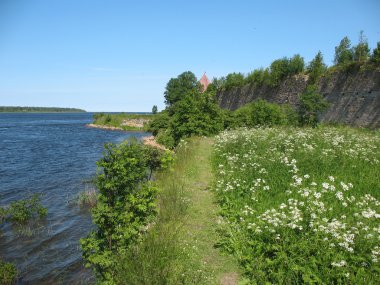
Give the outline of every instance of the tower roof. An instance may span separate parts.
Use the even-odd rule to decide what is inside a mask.
[[[199,82],[200,82],[203,87],[202,90],[202,92],[206,91],[207,88],[210,83],[210,82],[207,76],[206,75],[206,71],[201,78]]]

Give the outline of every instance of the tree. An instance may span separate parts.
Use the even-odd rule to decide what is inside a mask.
[[[223,130],[224,123],[222,116],[222,112],[218,105],[215,102],[214,98],[215,94],[206,92],[201,94],[199,91],[191,91],[184,96],[182,100],[177,103],[175,107],[176,107],[171,119],[171,129],[175,144],[178,144],[181,138],[189,137],[193,135],[200,136],[215,134]]]
[[[200,89],[199,84],[196,77],[192,72],[188,71],[181,74],[176,78],[171,78],[167,84],[166,89],[164,93],[165,101],[166,105],[171,106],[181,99],[182,96],[192,90],[197,90],[199,87]]]
[[[155,104],[152,108],[152,114],[157,114],[158,109],[156,105]]]
[[[351,49],[351,43],[348,37],[344,37],[341,41],[339,45],[340,46],[335,47],[335,51],[334,64],[339,65],[349,63],[353,60],[353,53]]]
[[[270,78],[269,82],[272,87],[279,85],[280,83],[288,74],[289,59],[285,57],[284,58],[273,61],[270,66]]]
[[[376,63],[380,63],[380,42],[377,42],[377,46],[373,51],[372,57],[372,61]]]
[[[318,122],[318,114],[326,110],[328,106],[328,102],[318,93],[315,86],[311,85],[312,86],[308,86],[304,93],[301,95],[300,100],[299,112],[300,116],[299,115],[301,125],[307,125],[316,126]]]
[[[232,73],[228,74],[224,83],[224,88],[227,90],[231,89],[235,87],[239,87],[244,86],[245,83],[244,76],[242,73]]]
[[[365,36],[363,31],[361,31],[359,35],[359,43],[354,47],[353,48],[353,52],[354,60],[358,62],[363,62],[367,61],[370,57],[370,50],[368,46],[368,42]]]
[[[288,65],[288,71],[289,75],[294,75],[303,72],[305,67],[304,58],[302,57],[298,54],[296,54],[289,60]]]
[[[139,239],[156,212],[155,198],[158,190],[147,179],[147,165],[152,164],[155,168],[155,159],[149,162],[144,145],[135,142],[121,144],[120,147],[110,143],[105,146],[104,156],[97,164],[101,171],[97,176],[96,183],[99,193],[97,206],[93,209],[92,214],[93,222],[98,228],[89,234],[87,238],[80,239],[83,257],[87,263],[86,265],[93,267],[95,273],[99,280],[112,285],[113,271],[115,267],[116,258],[118,254],[123,254],[133,243]]]
[[[320,77],[322,75],[323,75],[327,68],[323,61],[323,56],[320,50],[314,58],[309,64],[307,68],[307,71],[309,75],[309,84],[315,84]]]

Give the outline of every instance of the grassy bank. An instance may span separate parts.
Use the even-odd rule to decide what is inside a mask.
[[[253,284],[380,284],[379,249],[380,185],[379,175],[380,155],[380,133],[348,128],[285,128],[278,127],[224,132],[216,138],[213,163],[216,176],[215,190],[222,209],[223,219],[220,224],[220,233],[219,246],[239,259],[240,264],[245,274]]]
[[[117,271],[117,282],[121,284],[237,284],[238,276],[236,263],[232,257],[222,256],[218,250],[214,248],[214,243],[217,238],[215,227],[217,223],[217,214],[220,210],[214,202],[213,194],[210,190],[210,184],[212,180],[210,161],[212,146],[212,139],[192,139],[189,143],[182,143],[177,151],[176,160],[172,169],[157,174],[156,181],[160,189],[159,202],[159,213],[155,223],[151,224],[149,229],[142,242],[120,257],[119,267]]]
[[[118,114],[114,114],[94,113],[94,119],[93,124],[99,126],[119,128],[126,131],[138,131],[145,130],[146,125],[155,115],[149,114],[130,114],[122,113]]]

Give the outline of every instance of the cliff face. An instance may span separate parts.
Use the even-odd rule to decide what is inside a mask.
[[[321,114],[321,120],[324,122],[348,124],[354,126],[360,126],[374,128],[380,127],[380,69],[375,70],[360,70],[348,72],[335,72],[327,76],[321,78],[317,85],[318,91],[331,104],[325,113]],[[220,106],[225,109],[234,110],[252,101],[259,99],[264,99],[270,102],[282,104],[287,103],[297,108],[299,104],[299,97],[304,91],[307,85],[308,76],[300,75],[296,75],[285,80],[277,87],[273,88],[263,85],[249,84],[241,88],[236,88],[229,90],[221,91],[217,93],[217,100]]]

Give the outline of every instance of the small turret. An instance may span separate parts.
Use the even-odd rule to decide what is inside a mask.
[[[202,93],[206,91],[207,88],[210,83],[210,82],[207,76],[206,77],[206,72],[205,72],[200,80],[201,81],[199,81],[203,88],[202,89]]]

